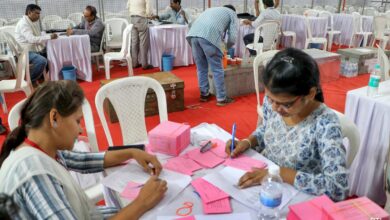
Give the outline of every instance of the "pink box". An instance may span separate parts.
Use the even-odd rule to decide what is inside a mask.
[[[379,206],[375,203],[370,200],[366,197],[360,197],[362,198],[353,199],[340,202],[329,205],[323,207],[323,212],[324,214],[322,220],[345,220],[349,219],[358,220],[389,220],[389,214]]]
[[[323,214],[322,209],[325,206],[334,204],[334,202],[325,195],[322,196],[318,197],[317,197],[311,200],[289,206],[290,211],[287,216],[287,220],[310,220],[315,219],[319,220],[321,219]]]
[[[161,123],[150,131],[148,134],[149,138],[149,143],[152,150],[158,152],[166,154],[175,156],[179,155],[181,151],[187,147],[190,143],[190,126],[185,124],[176,123],[174,122],[166,121]]]

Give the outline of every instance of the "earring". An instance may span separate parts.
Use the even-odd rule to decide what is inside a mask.
[[[55,121],[53,121],[53,128],[57,128],[57,122]]]

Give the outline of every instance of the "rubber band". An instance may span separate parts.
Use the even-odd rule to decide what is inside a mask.
[[[187,216],[191,214],[192,214],[192,210],[193,204],[192,202],[184,202],[182,207],[178,208],[176,211],[176,215],[181,216]],[[189,211],[185,212],[181,210],[187,210],[188,208],[188,210]]]

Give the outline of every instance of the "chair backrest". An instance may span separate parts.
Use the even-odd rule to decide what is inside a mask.
[[[76,13],[72,13],[68,15],[67,19],[72,20],[74,22],[76,23],[74,24],[78,24],[82,21],[83,15],[83,13],[78,12]]]
[[[23,52],[23,48],[16,40],[13,35],[8,32],[1,32],[0,30],[0,33],[6,41],[11,51],[14,56],[18,56]]]
[[[6,19],[0,18],[0,27],[3,26],[5,26],[8,22]]]
[[[23,99],[14,105],[12,109],[10,111],[8,117],[8,121],[9,127],[11,131],[16,128],[19,124],[21,110],[23,106],[24,102],[25,104],[26,99]]]
[[[22,88],[22,82],[25,81],[25,76],[28,84],[31,85],[30,73],[29,66],[29,61],[28,50],[29,49],[25,48],[22,53],[18,56],[17,68],[16,79],[15,90],[18,90]],[[8,41],[7,42],[9,45]]]
[[[82,108],[84,119],[86,131],[88,138],[89,145],[91,149],[91,152],[99,152],[98,147],[95,129],[95,126],[92,112],[91,107],[87,99],[84,99],[84,101],[82,105]],[[13,106],[13,107],[9,113],[8,117],[8,121],[10,129],[11,130],[15,129],[19,124],[21,110],[26,100],[27,99],[23,99]]]
[[[305,16],[305,20],[306,30],[305,35],[306,33],[306,38],[308,39],[312,39],[312,34],[310,20],[308,16]]]
[[[387,29],[390,29],[390,10],[389,10],[385,12],[385,16],[387,19]]]
[[[125,29],[123,32],[122,37],[122,45],[120,53],[123,54],[124,57],[132,55],[131,54],[131,46],[130,48],[131,42],[131,34],[133,26],[133,24],[129,24]]]
[[[2,26],[4,27],[0,27],[0,32],[6,32],[12,35],[13,36],[15,36],[16,33],[15,32],[16,26]]]
[[[360,32],[362,32],[362,22],[361,15],[357,12],[352,12],[353,20],[353,33]]]
[[[356,125],[349,119],[343,114],[335,110],[332,110],[335,112],[339,119],[341,125],[341,129],[343,137],[348,139],[348,147],[346,148],[347,156],[347,169],[351,166],[354,159],[359,149],[360,145],[360,134],[358,129]]]
[[[261,35],[263,37],[262,50],[256,52],[258,53],[262,53],[260,52],[265,51],[273,49],[276,47],[276,41],[280,31],[280,22],[276,20],[267,20],[267,21],[258,26],[255,31],[254,38],[254,47],[257,51],[258,50],[259,46],[259,42],[258,42]]]
[[[381,47],[378,47],[378,59],[381,69],[381,79],[386,81],[390,79],[390,72],[389,74],[390,68],[390,63],[389,59],[384,51]]]
[[[311,17],[317,17],[319,15],[319,11],[314,9],[309,9],[304,11],[304,15]]]
[[[21,18],[13,18],[15,19],[10,19],[8,23],[7,24],[7,25],[14,26],[19,22]]]
[[[42,22],[44,26],[45,30],[53,29],[52,28],[52,22],[60,20],[62,20],[62,18],[60,16],[56,15],[47,15],[43,18]]]
[[[106,42],[108,42],[112,40],[124,40],[121,38],[124,30],[128,25],[128,21],[126,19],[120,18],[112,18],[110,19],[106,19],[105,24],[107,31],[107,37]]]
[[[370,16],[374,16],[378,14],[378,11],[374,8],[370,7],[366,7],[364,10],[364,15]]]
[[[319,15],[319,17],[324,17],[328,18],[328,29],[332,31],[333,31],[333,15],[328,11],[321,11]]]
[[[374,32],[375,38],[383,38],[385,34],[385,31],[387,23],[387,18],[384,16],[375,16],[374,19]]]
[[[107,99],[110,101],[118,117],[123,139],[123,144],[130,144],[145,141],[147,140],[147,133],[145,121],[145,100],[148,89],[153,89],[157,96],[158,108],[160,118],[160,122],[167,121],[168,119],[166,96],[163,88],[159,82],[149,77],[134,76],[115,80],[105,85],[98,90],[95,99],[95,105],[107,139],[109,146],[113,145],[112,139],[104,113],[103,106],[103,102]]]
[[[259,54],[258,53],[254,60],[253,64],[254,80],[256,92],[257,104],[258,122],[258,126],[262,121],[263,116],[262,111],[259,92],[259,83],[258,85],[259,77],[259,68],[260,66],[264,66],[264,70],[268,61],[272,59],[277,52],[280,52],[277,50],[270,50]]]
[[[51,24],[51,28],[54,29],[67,29],[67,28],[76,26],[76,23],[73,21],[69,19],[62,19],[60,20],[52,21]]]

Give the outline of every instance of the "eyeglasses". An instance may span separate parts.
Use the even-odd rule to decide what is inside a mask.
[[[268,96],[267,97],[267,98],[270,104],[272,105],[274,104],[281,107],[285,110],[287,111],[288,110],[300,99],[303,97],[301,96],[299,96],[292,101],[288,102],[284,102],[284,103],[277,102],[273,100]]]

